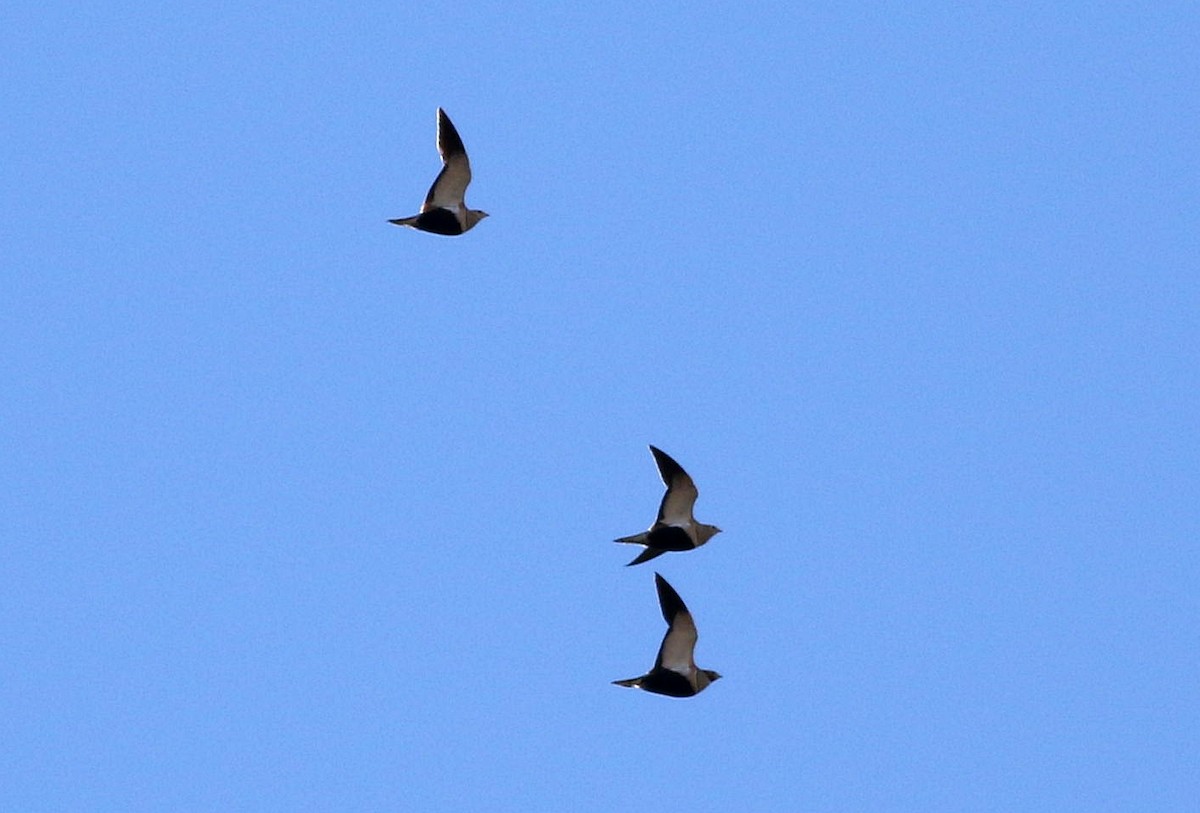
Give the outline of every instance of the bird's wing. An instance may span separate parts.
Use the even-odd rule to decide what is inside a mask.
[[[661,609],[669,627],[662,641],[654,668],[664,668],[690,678],[695,671],[694,650],[698,635],[692,616],[678,594],[660,575],[656,573],[656,584]]]
[[[665,550],[651,547],[647,547],[633,560],[627,563],[627,566],[632,566],[640,564],[653,559],[665,553]]]
[[[443,110],[438,108],[438,125],[437,146],[443,162],[443,167],[428,192],[422,211],[438,208],[445,208],[455,210],[463,206],[465,191],[471,180],[471,172],[468,158],[463,143],[454,126]]]
[[[698,491],[691,478],[675,460],[651,444],[650,448],[655,458],[662,479],[667,488],[661,502],[658,517],[660,523],[682,527],[690,526],[694,521],[693,517],[694,505],[698,495]]]

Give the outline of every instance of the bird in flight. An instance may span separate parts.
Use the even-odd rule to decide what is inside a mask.
[[[612,682],[617,685],[642,689],[649,692],[675,697],[691,697],[722,676],[715,671],[697,668],[694,661],[694,650],[698,635],[693,618],[679,595],[664,578],[656,572],[655,579],[661,611],[669,627],[661,643],[654,667],[644,676]]]
[[[616,539],[617,543],[640,544],[646,549],[626,566],[632,566],[648,561],[668,551],[686,551],[699,547],[722,530],[718,527],[697,522],[693,515],[694,505],[698,495],[698,491],[692,479],[674,459],[651,444],[650,449],[655,459],[662,479],[667,488],[661,502],[657,518],[649,530],[642,533]]]
[[[484,211],[467,209],[464,198],[466,189],[471,180],[471,170],[467,154],[460,136],[444,110],[439,107],[437,111],[438,126],[437,135],[437,147],[443,162],[443,168],[430,188],[419,214],[410,217],[388,220],[393,224],[442,235],[453,236],[463,234],[489,215]]]

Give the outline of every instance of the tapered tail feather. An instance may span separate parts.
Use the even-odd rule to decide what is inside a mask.
[[[391,219],[387,222],[400,226],[415,227],[419,217],[419,215],[397,219]]]
[[[636,688],[640,686],[642,677],[612,681],[612,684],[627,687],[631,687]]]
[[[643,563],[652,559],[662,554],[665,550],[648,546],[649,542],[650,532],[646,531],[635,535],[615,539],[613,542],[627,544],[637,544],[647,546],[645,550],[636,558],[626,565],[630,566]]]

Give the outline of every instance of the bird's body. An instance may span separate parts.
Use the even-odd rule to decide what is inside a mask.
[[[653,668],[645,675],[635,678],[613,681],[615,685],[637,688],[654,693],[674,697],[689,697],[697,694],[722,676],[715,671],[697,668],[694,661],[694,650],[698,635],[693,618],[677,592],[656,572],[655,579],[661,612],[668,625]]]
[[[471,180],[470,164],[462,141],[450,119],[442,109],[438,108],[437,146],[444,165],[428,192],[419,214],[409,217],[390,220],[393,224],[442,235],[454,236],[463,234],[488,215],[484,211],[468,209],[465,203],[465,191]]]
[[[656,520],[649,530],[642,533],[616,539],[618,543],[643,545],[646,549],[627,565],[636,565],[652,559],[669,551],[688,551],[703,545],[721,530],[715,526],[697,522],[693,514],[698,491],[691,478],[677,462],[665,453],[651,445],[650,449],[655,458],[662,479],[667,488],[662,499]]]

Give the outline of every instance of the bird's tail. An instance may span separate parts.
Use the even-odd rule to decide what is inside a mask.
[[[628,679],[611,681],[615,685],[637,688],[640,687],[642,677]]]
[[[636,544],[644,545],[648,544],[648,532],[643,532],[638,534],[620,538],[613,540],[617,543]]]
[[[396,219],[390,219],[388,222],[398,226],[402,226],[415,227],[419,216],[413,216],[409,217]]]

